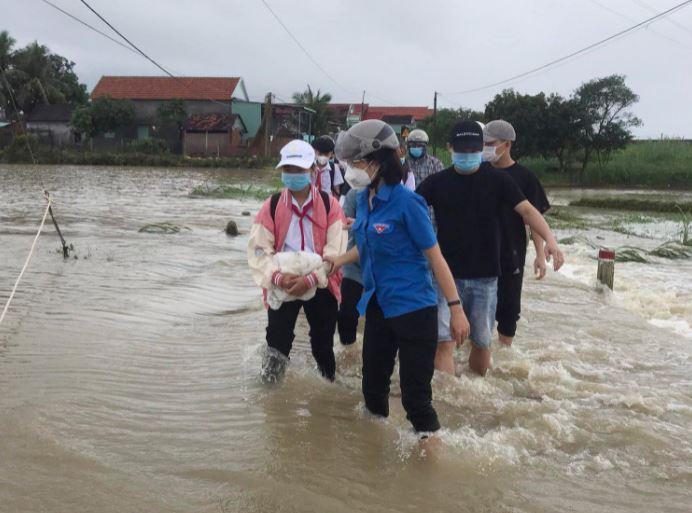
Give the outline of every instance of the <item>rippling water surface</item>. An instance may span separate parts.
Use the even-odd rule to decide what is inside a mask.
[[[204,182],[253,181],[255,172],[7,166],[0,168],[0,300],[5,301],[26,255],[43,210],[41,182],[55,195],[57,219],[79,258],[62,261],[52,228],[47,228],[0,333],[0,512],[68,511],[275,512],[428,511],[559,512],[688,512],[692,503],[692,335],[692,264],[686,260],[617,265],[615,294],[603,292],[594,285],[593,250],[585,244],[569,245],[567,270],[538,283],[527,278],[523,316],[514,348],[494,350],[494,367],[486,379],[474,378],[463,364],[460,379],[435,376],[435,402],[444,425],[442,450],[422,455],[405,420],[395,388],[390,420],[375,420],[364,413],[359,390],[359,357],[339,349],[337,383],[324,383],[314,370],[301,320],[287,380],[278,389],[261,386],[257,376],[266,318],[246,268],[244,254],[251,218],[240,213],[257,210],[258,202],[188,197],[191,188]],[[652,239],[591,230],[585,236],[611,244],[645,244]],[[138,233],[145,224],[165,221],[181,226],[179,234]],[[222,230],[230,218],[236,220],[243,234],[229,239]]]

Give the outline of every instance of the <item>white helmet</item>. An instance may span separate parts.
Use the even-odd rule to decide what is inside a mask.
[[[407,142],[418,142],[426,144],[430,143],[429,142],[429,136],[424,130],[420,129],[413,129],[409,134],[407,138]]]

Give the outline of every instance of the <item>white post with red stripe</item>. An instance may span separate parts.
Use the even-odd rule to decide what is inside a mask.
[[[601,283],[607,286],[613,291],[614,275],[615,251],[605,248],[599,250],[598,259],[597,280]]]

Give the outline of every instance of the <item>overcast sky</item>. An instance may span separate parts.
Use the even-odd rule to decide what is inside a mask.
[[[259,0],[89,0],[90,4],[133,42],[175,74],[193,76],[242,76],[251,99],[261,99],[268,90],[286,100],[307,84],[331,93],[337,102],[359,102],[364,88],[367,102],[374,105],[432,105],[434,90],[441,91],[440,106],[465,106],[479,109],[504,87],[512,87],[523,93],[557,92],[567,96],[585,80],[616,73],[627,75],[627,83],[641,98],[634,111],[645,124],[636,130],[637,137],[684,136],[692,139],[692,5],[660,21],[546,72],[509,84],[466,95],[444,94],[481,86],[521,73],[591,44],[683,1],[679,0],[333,0],[267,0],[270,6],[337,84],[310,61]],[[128,51],[37,0],[0,0],[0,30],[7,29],[21,46],[35,40],[77,63],[76,72],[91,90],[101,75],[160,75],[152,63]],[[78,0],[50,0],[62,8],[105,31],[110,31]]]

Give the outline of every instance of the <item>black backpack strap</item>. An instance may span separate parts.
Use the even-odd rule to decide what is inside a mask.
[[[321,196],[326,210],[326,214],[329,215],[330,211],[330,202],[331,198],[329,194],[326,192],[321,190],[319,191]]]
[[[281,191],[272,195],[270,201],[270,211],[271,217],[274,222],[275,219],[275,215],[277,207],[281,195]]]
[[[271,196],[270,203],[270,211],[272,220],[275,220],[275,215],[278,203],[280,199],[281,193],[279,192]],[[330,212],[330,196],[327,192],[320,190],[319,192],[325,207],[328,216]]]

